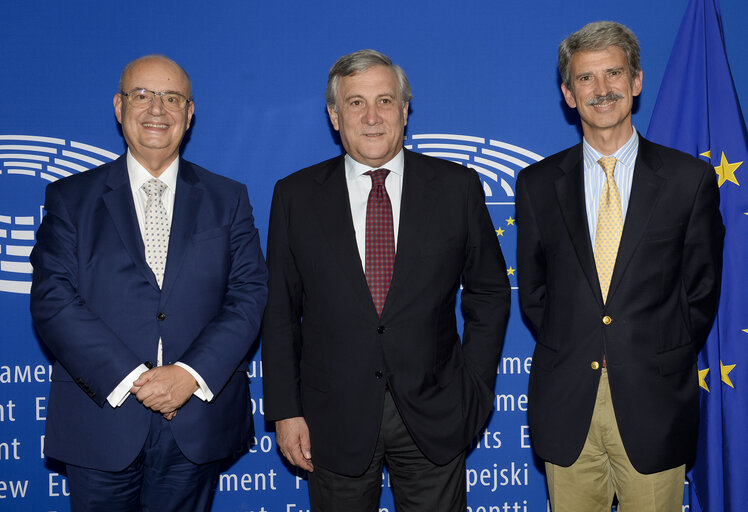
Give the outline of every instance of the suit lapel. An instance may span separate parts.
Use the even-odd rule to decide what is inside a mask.
[[[122,155],[112,164],[106,184],[109,190],[103,194],[103,200],[126,250],[139,269],[154,288],[158,289],[158,285],[152,271],[145,261],[144,246],[137,219],[127,170],[126,155]]]
[[[162,288],[164,292],[162,302],[168,298],[168,293],[180,270],[193,233],[197,214],[202,195],[202,189],[198,187],[199,180],[192,166],[180,157],[172,221],[170,231],[168,252],[163,284]]]
[[[637,246],[650,220],[655,207],[663,179],[655,174],[662,166],[661,160],[648,141],[640,136],[639,141],[639,147],[634,170],[631,193],[621,239],[609,291],[609,297],[613,296],[618,285],[621,281],[623,276]]]
[[[319,231],[328,245],[336,267],[342,276],[341,282],[348,283],[353,293],[361,299],[357,302],[365,305],[368,314],[377,314],[366,280],[356,240],[345,173],[344,156],[331,161],[330,165],[320,170],[314,180],[320,185],[314,200],[319,222]]]
[[[570,237],[587,280],[601,306],[603,304],[599,281],[596,268],[593,249],[589,233],[589,225],[585,205],[584,182],[584,169],[581,143],[569,150],[559,165],[563,173],[555,182],[556,192],[562,214]]]
[[[399,222],[395,262],[393,272],[393,276],[383,311],[383,316],[392,308],[392,304],[397,298],[396,290],[407,285],[407,279],[412,274],[410,270],[418,261],[426,230],[433,208],[438,202],[437,194],[432,181],[436,176],[432,169],[419,164],[409,151],[404,149],[404,169]]]

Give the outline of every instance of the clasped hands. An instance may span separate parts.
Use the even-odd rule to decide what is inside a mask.
[[[165,419],[170,420],[177,414],[177,410],[187,401],[198,388],[198,384],[190,373],[182,367],[175,365],[167,365],[150,369],[142,374],[134,381],[130,391],[144,406],[163,415]]]

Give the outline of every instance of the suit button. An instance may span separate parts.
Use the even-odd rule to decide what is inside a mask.
[[[375,377],[378,379],[380,379],[384,376],[383,375],[382,371],[377,370],[375,373]]]
[[[383,326],[379,326],[377,329],[377,333],[379,334],[383,334],[385,332],[386,328]]]
[[[601,367],[600,366],[599,362],[595,361],[593,361],[590,366],[593,370],[597,370]]]
[[[162,312],[157,315],[157,319],[160,321],[162,321],[166,319],[166,315]]]
[[[607,315],[602,318],[603,325],[610,325],[612,322],[612,318],[609,316]]]

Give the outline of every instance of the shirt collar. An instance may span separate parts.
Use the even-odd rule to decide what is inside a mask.
[[[348,181],[354,180],[365,173],[372,170],[379,169],[387,169],[392,173],[402,176],[404,172],[404,153],[402,148],[395,157],[381,166],[373,167],[360,163],[355,160],[348,154],[345,155],[345,165],[346,177]]]
[[[632,135],[628,141],[611,155],[605,155],[594,149],[583,137],[583,151],[585,162],[589,164],[594,164],[601,158],[605,156],[612,156],[616,158],[623,164],[628,167],[633,167],[638,151],[639,142],[638,133],[634,126]]]
[[[128,147],[127,156],[127,169],[130,182],[133,189],[140,190],[143,184],[154,177],[142,166],[132,154]],[[173,192],[175,192],[179,160],[177,156],[172,162],[158,178],[161,181]]]

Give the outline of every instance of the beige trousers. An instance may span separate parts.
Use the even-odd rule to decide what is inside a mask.
[[[590,429],[581,454],[570,467],[562,467],[546,462],[545,466],[549,493],[553,512],[610,512],[614,494],[618,497],[618,512],[681,512],[683,500],[685,465],[653,474],[643,474],[636,471],[629,460],[622,443],[613,409],[607,373],[603,367]]]

